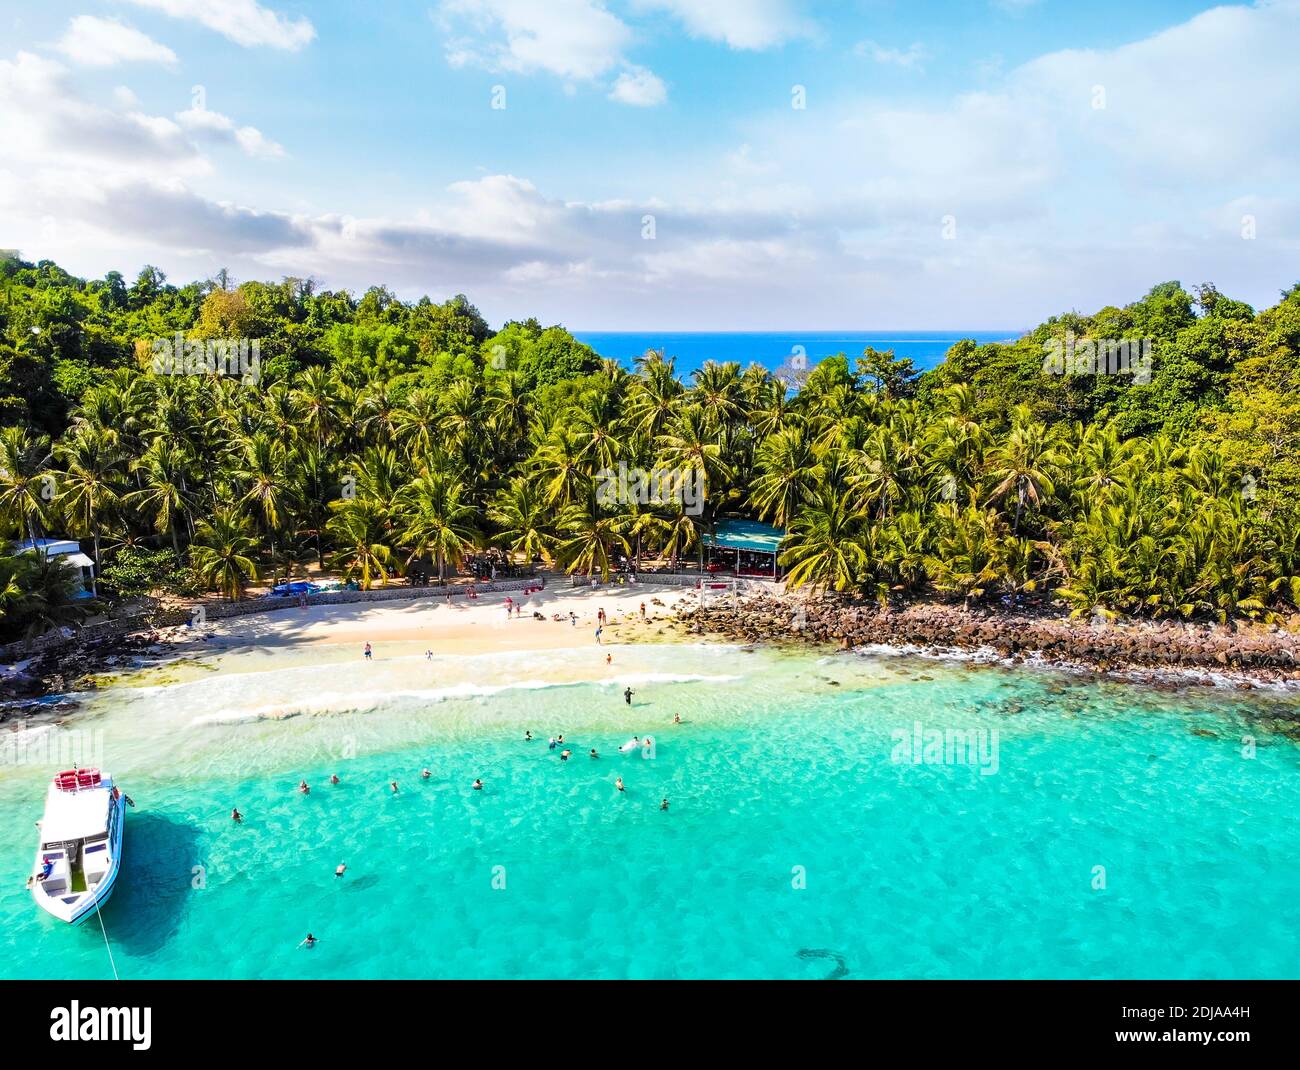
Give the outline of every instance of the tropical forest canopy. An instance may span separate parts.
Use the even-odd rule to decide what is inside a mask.
[[[710,363],[683,382],[669,354],[649,352],[631,371],[601,357],[562,328],[525,319],[494,333],[466,297],[404,303],[382,286],[361,295],[320,290],[309,280],[234,283],[227,275],[177,288],[156,269],[83,281],[51,263],[6,259],[0,262],[0,517],[8,538],[73,534],[100,561],[108,596],[155,588],[217,590],[236,598],[252,580],[297,575],[312,561],[371,586],[427,557],[445,574],[472,548],[490,545],[586,574],[607,575],[619,555],[693,556],[719,517],[753,517],[791,529],[781,558],[793,582],[880,599],[947,596],[971,603],[1055,599],[1077,614],[1226,619],[1292,613],[1300,597],[1300,286],[1260,312],[1205,285],[1191,291],[1169,281],[1128,306],[1054,317],[1014,343],[957,343],[937,368],[920,374],[890,353],[843,354],[812,367],[794,391],[758,364]],[[157,338],[256,339],[260,360],[254,382],[220,374],[159,375],[149,359]],[[698,471],[706,496],[698,516],[680,502],[610,501],[599,493],[602,471],[625,467]],[[1092,339],[1129,340],[1150,359],[1148,375],[1044,368],[1048,348]],[[5,631],[31,619],[41,580],[10,561]]]

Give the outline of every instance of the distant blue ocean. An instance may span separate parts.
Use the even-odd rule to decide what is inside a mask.
[[[910,358],[920,371],[937,366],[953,343],[968,337],[982,343],[1015,339],[1025,332],[1018,329],[991,331],[925,331],[903,329],[874,331],[708,332],[573,332],[576,338],[593,347],[601,356],[617,360],[630,367],[633,360],[650,349],[664,349],[669,356],[677,358],[677,372],[686,377],[709,360],[739,362],[743,367],[756,361],[772,369],[781,366],[801,345],[809,365],[842,352],[851,358],[859,357],[867,347],[894,351],[897,356]]]

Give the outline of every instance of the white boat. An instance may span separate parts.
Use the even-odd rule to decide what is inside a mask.
[[[38,905],[56,918],[75,924],[90,916],[110,897],[120,869],[126,799],[108,776],[95,769],[85,768],[61,772],[54,777],[47,796],[30,887]]]

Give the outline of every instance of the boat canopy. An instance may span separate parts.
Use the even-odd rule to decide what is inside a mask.
[[[67,792],[51,786],[41,829],[42,842],[46,844],[76,840],[104,834],[108,826],[110,798],[110,792],[107,788]]]

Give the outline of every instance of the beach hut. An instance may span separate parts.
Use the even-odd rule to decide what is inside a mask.
[[[785,530],[757,521],[741,519],[727,519],[716,522],[714,533],[705,534],[706,567],[713,572],[729,572],[737,576],[748,576],[776,579],[780,572],[778,557],[780,544],[786,534]]]
[[[46,559],[58,559],[71,566],[79,580],[79,586],[73,595],[78,598],[90,598],[94,595],[96,575],[95,562],[87,555],[82,552],[78,541],[69,539],[41,538],[33,540],[24,540],[14,545],[14,554],[35,553]]]

